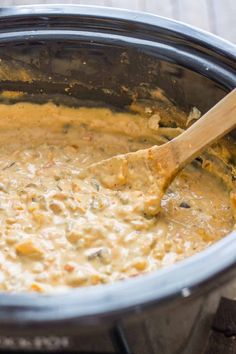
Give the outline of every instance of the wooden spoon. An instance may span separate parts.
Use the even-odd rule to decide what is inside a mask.
[[[159,212],[161,200],[166,190],[176,175],[185,165],[193,160],[203,150],[212,143],[227,133],[236,126],[236,89],[235,89],[225,97],[188,129],[180,135],[171,141],[161,146],[154,146],[150,148],[113,157],[91,165],[81,172],[79,177],[92,185],[99,186],[100,190],[113,198],[121,193],[125,194],[127,203],[139,205],[139,209],[148,216],[155,215]]]

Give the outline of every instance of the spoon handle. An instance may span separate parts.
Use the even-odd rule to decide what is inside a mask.
[[[202,150],[227,133],[235,127],[236,127],[236,88],[226,96],[189,128],[179,136],[170,142],[172,153],[174,157],[177,170],[181,168],[187,163],[195,158]]]

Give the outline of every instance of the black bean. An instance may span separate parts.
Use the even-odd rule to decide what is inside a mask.
[[[203,163],[203,159],[201,157],[197,157],[195,160],[199,162],[200,162],[201,165]]]
[[[187,203],[185,202],[181,202],[179,206],[182,208],[187,208],[187,209],[192,207]]]

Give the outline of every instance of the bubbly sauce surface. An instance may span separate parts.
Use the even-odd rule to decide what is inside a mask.
[[[134,151],[159,144],[168,133],[168,128],[160,128],[158,114],[144,115],[140,112],[130,113],[116,113],[104,108],[70,108],[51,104],[38,105],[27,103],[18,103],[11,106],[0,104],[0,291],[23,291],[54,292],[67,290],[73,287],[93,285],[107,283],[148,272],[174,263],[204,249],[224,236],[232,230],[234,223],[232,204],[229,196],[230,190],[220,179],[197,164],[188,165],[174,180],[163,199],[161,212],[156,216],[148,216],[141,212],[135,202],[135,196],[128,192],[124,194],[117,192],[114,202],[104,194],[98,183],[86,185],[78,176],[83,167],[118,154]],[[171,135],[179,133],[178,128],[172,130]]]

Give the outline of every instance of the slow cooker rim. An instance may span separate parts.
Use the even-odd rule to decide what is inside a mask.
[[[174,297],[178,298],[187,297],[204,283],[218,274],[226,271],[236,264],[236,257],[233,253],[236,233],[233,233],[202,252],[174,265],[174,266],[145,275],[112,284],[73,290],[66,294],[66,304],[64,294],[45,295],[29,294],[14,294],[0,293],[0,322],[7,324],[27,323],[50,322],[65,320],[79,319],[86,321],[95,316],[99,316],[103,319],[116,312],[131,311],[139,312],[141,306],[156,302],[160,303]],[[229,56],[232,60],[236,60],[236,47],[228,42],[191,26],[157,16],[124,10],[112,9],[101,7],[93,7],[92,15],[113,19],[118,12],[121,18],[133,21],[134,14],[138,14],[144,23],[158,22],[158,26],[172,33],[188,33],[188,38],[199,39],[199,44],[211,45],[211,49],[216,47],[221,53]],[[91,7],[78,5],[67,6],[59,5],[29,6],[6,8],[0,11],[0,19],[5,16],[12,18],[16,16],[30,16],[55,15],[55,9],[69,15],[72,11],[74,15],[91,15]],[[220,252],[223,259],[217,259]],[[203,42],[202,36],[206,36]],[[182,278],[178,277],[181,272]],[[192,31],[190,36],[189,29]]]
[[[20,16],[32,17],[33,16],[45,16],[44,21],[48,15],[48,17],[61,15],[70,17],[71,16],[79,16],[77,15],[96,17],[113,20],[117,19],[146,24],[153,25],[180,35],[184,35],[188,38],[203,44],[204,43],[215,50],[224,53],[229,56],[232,56],[232,59],[236,59],[236,45],[225,39],[214,34],[183,22],[145,12],[134,11],[118,8],[111,8],[103,6],[98,6],[74,4],[40,4],[38,5],[8,6],[0,7],[0,19],[6,16],[12,18]]]

